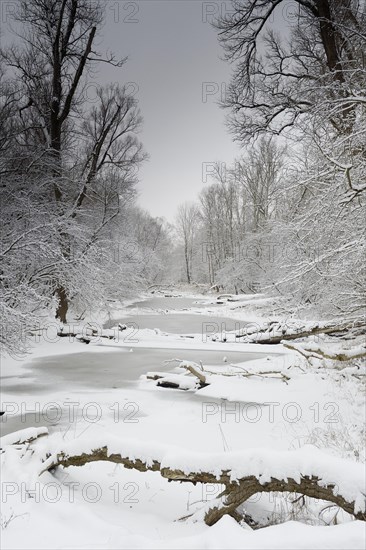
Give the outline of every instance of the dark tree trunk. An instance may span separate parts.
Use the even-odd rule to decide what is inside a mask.
[[[66,323],[67,321],[68,304],[68,300],[65,288],[64,287],[60,287],[56,289],[56,295],[59,299],[59,303],[56,312],[56,318],[60,320],[62,323]]]
[[[191,282],[190,272],[189,261],[189,256],[188,247],[186,243],[185,246],[185,257],[186,269],[187,281],[189,285]]]
[[[51,154],[53,163],[52,168],[54,191],[56,203],[60,206],[62,212],[62,192],[59,184],[59,180],[62,175],[62,140],[63,124],[67,119],[70,113],[72,102],[80,80],[83,74],[86,62],[91,51],[92,45],[96,31],[96,27],[92,27],[90,33],[87,45],[80,59],[79,64],[75,73],[73,82],[68,92],[64,94],[65,98],[63,107],[61,109],[61,104],[63,95],[62,78],[62,64],[64,52],[60,52],[61,35],[58,30],[52,49],[52,65],[53,69],[51,110],[49,124],[50,142]],[[68,296],[64,287],[60,285],[55,291],[59,301],[55,317],[65,324],[69,305]],[[70,247],[69,236],[61,231],[60,236],[61,250],[65,259],[68,259],[70,254]],[[74,9],[71,13],[69,23],[70,27],[75,24],[76,8],[74,4]],[[65,2],[61,11],[60,22],[64,16],[64,10]]]
[[[337,32],[333,23],[329,0],[318,0],[317,5],[321,37],[327,60],[328,68],[335,74],[335,78],[340,82],[344,82],[344,78],[337,43]]]

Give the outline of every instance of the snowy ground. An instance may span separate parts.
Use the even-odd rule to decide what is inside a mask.
[[[97,462],[38,476],[41,458],[77,440],[90,442],[108,440],[135,441],[153,456],[161,446],[175,448],[175,454],[205,453],[209,465],[214,455],[258,449],[271,459],[271,453],[298,450],[309,444],[319,447],[330,456],[364,462],[363,435],[365,412],[360,378],[348,373],[329,369],[305,368],[300,356],[282,346],[213,341],[212,336],[215,331],[221,336],[229,327],[221,327],[221,318],[235,319],[242,325],[262,322],[251,299],[217,305],[212,298],[186,295],[182,298],[150,298],[123,310],[115,310],[109,320],[139,319],[138,325],[120,333],[118,341],[96,338],[87,346],[73,337],[57,338],[55,326],[36,337],[31,356],[18,360],[6,358],[1,363],[1,409],[6,411],[0,426],[2,435],[31,426],[48,426],[50,434],[41,438],[25,453],[25,447],[2,444],[1,544],[3,548],[279,548],[326,548],[355,549],[365,547],[365,524],[340,511],[326,504],[307,500],[304,507],[292,506],[289,498],[270,493],[250,499],[244,510],[265,528],[254,530],[227,516],[211,527],[192,519],[176,521],[196,512],[220,493],[220,486],[169,483],[156,472],[139,472],[106,462]],[[174,358],[203,363],[211,384],[197,391],[192,383],[187,383],[188,391],[161,388],[143,375],[151,371],[183,377],[177,363],[162,362]],[[236,372],[231,363],[250,373],[278,371],[289,377],[287,382],[280,378],[221,376],[220,372]],[[171,334],[166,328],[173,315],[185,316],[180,334]],[[155,328],[148,328],[143,315],[156,315]],[[203,324],[202,331],[190,330],[200,316]],[[109,319],[101,317],[93,320],[96,324]],[[206,326],[211,317],[214,326]],[[262,306],[264,297],[257,297]]]

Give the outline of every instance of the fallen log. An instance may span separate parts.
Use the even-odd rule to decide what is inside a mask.
[[[248,328],[235,334],[235,339],[243,339],[242,341],[246,343],[269,344],[279,344],[283,341],[304,338],[320,334],[325,334],[344,335],[356,329],[362,333],[366,333],[366,323],[363,321],[354,322],[346,321],[340,324],[331,324],[327,323],[321,324],[316,324],[310,328],[305,325],[300,327],[289,327],[285,324],[274,321],[261,328],[255,328],[252,330]]]
[[[290,349],[299,353],[308,359],[312,358],[319,359],[325,359],[342,362],[360,358],[366,357],[366,348],[360,346],[353,350],[352,349],[346,350],[341,350],[335,353],[331,353],[326,351],[322,349],[318,346],[314,346],[310,344],[306,344],[302,345],[298,344],[293,344],[293,345],[283,342],[284,347]]]
[[[180,365],[180,367],[185,369],[198,379],[201,387],[204,387],[208,385],[206,377],[202,372],[201,368],[197,365],[193,365],[192,363],[186,362],[183,361]]]
[[[324,486],[321,485],[321,479],[314,477],[302,476],[299,481],[289,478],[285,480],[273,478],[267,483],[260,483],[254,475],[240,480],[238,486],[231,488],[226,492],[226,496],[222,504],[211,508],[205,515],[205,523],[210,526],[214,525],[218,521],[226,514],[233,515],[237,508],[255,494],[265,492],[289,492],[334,503],[348,513],[355,516],[356,519],[366,521],[366,516],[365,512],[359,512],[355,513],[355,502],[350,503],[340,495],[335,494],[336,486],[331,484]]]
[[[43,436],[48,435],[48,429],[45,427],[38,428],[27,428],[13,432],[0,438],[0,449],[2,450],[5,446],[14,445],[19,445],[28,444]]]
[[[175,362],[179,362],[179,368],[183,368],[197,379],[198,387],[191,387],[186,384],[187,378],[185,375],[175,375],[157,372],[150,372],[146,374],[146,379],[157,381],[157,386],[168,388],[188,390],[186,389],[200,389],[211,385],[211,379],[207,375],[243,378],[248,377],[257,377],[283,380],[282,381],[287,384],[291,377],[281,371],[270,370],[272,371],[262,371],[252,372],[242,367],[233,364],[229,366],[238,370],[235,372],[215,372],[203,368],[203,365],[178,359],[165,360],[165,363]]]
[[[188,388],[182,388],[178,383],[167,380],[159,380],[157,384],[158,388],[159,387],[171,389],[181,389],[184,391],[188,390],[186,389]]]
[[[63,338],[67,337],[72,338],[76,338],[80,342],[88,344],[92,341],[92,338],[102,338],[110,340],[118,340],[119,333],[128,329],[127,325],[118,324],[116,329],[97,329],[87,325],[81,328],[80,330],[66,329],[63,327],[57,332],[57,336]]]
[[[186,391],[189,390],[196,390],[203,386],[197,381],[193,378],[189,376],[180,374],[160,373],[148,372],[145,379],[156,381],[158,387],[168,388],[173,389],[178,389]]]
[[[90,441],[84,445],[78,440],[51,456],[44,462],[39,475],[59,467],[82,466],[88,463],[99,461],[109,461],[140,472],[152,471],[159,472],[161,476],[169,481],[224,485],[225,489],[204,514],[204,520],[207,525],[213,525],[226,514],[237,516],[237,508],[256,493],[269,492],[291,492],[314,498],[332,502],[359,520],[366,521],[366,506],[364,490],[365,478],[364,465],[324,454],[316,448],[305,448],[294,451],[277,451],[262,449],[252,449],[240,452],[210,454],[198,453],[188,453],[182,450],[164,446],[158,447],[154,445],[154,456],[148,451],[148,447],[140,442],[125,442],[126,450],[122,451],[124,442],[114,439],[108,444],[90,448]]]
[[[199,382],[199,386],[202,388],[207,386],[209,383],[204,373],[202,362],[201,365],[196,363],[175,358],[175,359],[166,360],[164,363],[167,364],[173,362],[179,362],[179,368],[184,369],[197,378]]]
[[[66,331],[60,331],[56,333],[58,337],[66,337],[75,338],[82,342],[86,343],[90,343],[91,339],[91,337],[96,337],[105,338],[111,340],[115,338],[116,338],[116,336],[108,334],[109,335],[104,335],[101,333],[96,332],[98,331],[92,331],[90,334],[90,338],[89,335],[85,336],[82,332]]]
[[[145,375],[146,377],[146,379],[156,381],[165,377],[166,375],[166,373],[156,372],[149,372]]]

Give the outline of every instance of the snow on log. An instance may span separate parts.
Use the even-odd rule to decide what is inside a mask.
[[[205,387],[207,384],[208,386],[206,377],[203,373],[203,371],[202,366],[201,366],[196,363],[190,361],[186,361],[184,360],[180,363],[179,368],[184,369],[198,379],[201,387]]]
[[[283,345],[287,348],[296,351],[308,359],[312,358],[319,359],[325,359],[342,362],[360,358],[366,357],[366,345],[362,345],[348,349],[341,348],[336,350],[336,351],[328,349],[312,342],[307,342],[303,344],[289,344],[283,341]],[[334,343],[332,347],[334,348]]]
[[[244,343],[273,344],[279,344],[284,340],[292,340],[300,338],[304,338],[319,334],[346,334],[354,331],[358,334],[364,334],[366,331],[366,323],[363,321],[346,321],[342,323],[327,322],[321,323],[304,323],[300,325],[294,322],[282,323],[278,321],[272,321],[260,327],[253,327],[249,326],[235,333],[235,338],[240,340]]]
[[[202,367],[196,363],[179,359],[172,359],[164,362],[166,363],[179,362],[179,368],[186,371],[184,374],[165,373],[157,372],[148,372],[146,375],[146,379],[157,381],[157,386],[167,388],[187,390],[193,390],[205,387],[210,384],[207,380]],[[194,378],[186,375],[192,374]]]
[[[231,372],[223,371],[217,372],[211,370],[203,369],[203,365],[199,365],[193,362],[177,359],[172,359],[164,362],[166,363],[175,362],[179,363],[178,368],[186,371],[182,374],[176,374],[157,372],[149,372],[141,378],[156,381],[156,385],[160,387],[185,390],[199,390],[208,386],[218,379],[218,373],[220,377],[234,377],[239,380],[248,377],[256,377],[274,379],[279,379],[287,384],[290,379],[288,375],[280,371],[271,370],[254,372],[250,372],[246,369],[237,365],[230,365]]]
[[[164,376],[158,376],[156,385],[159,387],[185,390],[195,390],[200,387],[199,382],[194,378],[178,374],[167,374]]]
[[[36,428],[32,427],[17,431],[1,437],[0,440],[0,449],[3,449],[5,446],[22,444],[29,443],[44,435],[48,435],[48,429],[45,427]]]
[[[173,362],[178,362],[181,369],[185,369],[184,374],[179,374],[159,372],[149,372],[144,376],[142,378],[155,381],[157,386],[165,388],[188,390],[196,390],[208,385],[206,382],[206,378],[203,374],[202,368],[198,364],[178,359],[173,359],[164,362],[166,363]],[[188,375],[192,373],[193,377]]]
[[[262,492],[294,492],[307,496],[332,502],[360,520],[366,521],[365,484],[365,465],[329,455],[312,446],[306,446],[296,451],[277,451],[259,448],[227,453],[196,453],[169,446],[158,445],[131,440],[123,440],[110,436],[98,440],[83,438],[68,443],[44,461],[40,474],[58,467],[81,466],[94,461],[106,461],[122,464],[127,468],[142,472],[157,471],[165,478],[171,481],[218,484],[226,485],[220,501],[213,501],[214,506],[205,512],[205,523],[212,526],[225,514],[235,515],[235,509],[253,495]]]
[[[104,338],[110,340],[114,340],[118,341],[119,333],[127,329],[127,325],[118,324],[116,327],[109,329],[102,329],[87,325],[81,326],[62,326],[58,332],[57,331],[57,336],[60,337],[76,338],[80,342],[88,344],[95,339]]]

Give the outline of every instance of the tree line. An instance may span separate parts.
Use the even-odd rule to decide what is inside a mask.
[[[234,139],[242,145],[244,154],[231,166],[216,162],[212,183],[201,191],[198,201],[180,206],[176,222],[181,241],[181,279],[207,283],[235,292],[268,292],[288,303],[287,307],[293,311],[311,308],[324,315],[358,317],[364,313],[366,305],[364,256],[365,252],[366,130],[366,13],[365,2],[350,0],[299,0],[294,3],[294,15],[284,28],[278,17],[285,2],[281,0],[233,0],[231,12],[222,14],[215,24],[226,59],[233,65],[233,76],[221,105],[228,111],[228,125]]]
[[[103,3],[86,0],[20,0],[13,14],[11,29],[15,39],[8,40],[0,53],[0,114],[1,234],[2,238],[0,283],[1,327],[1,341],[7,351],[16,351],[23,347],[19,337],[21,327],[32,323],[53,306],[59,321],[66,322],[70,307],[79,314],[88,309],[108,304],[108,300],[121,299],[141,288],[145,281],[160,280],[168,235],[165,221],[153,218],[136,206],[136,187],[139,166],[147,157],[139,138],[142,122],[138,101],[126,85],[116,83],[97,86],[95,102],[88,101],[88,86],[103,62],[115,68],[118,81],[123,78],[122,69],[127,60],[98,50],[98,39],[104,16]]]

